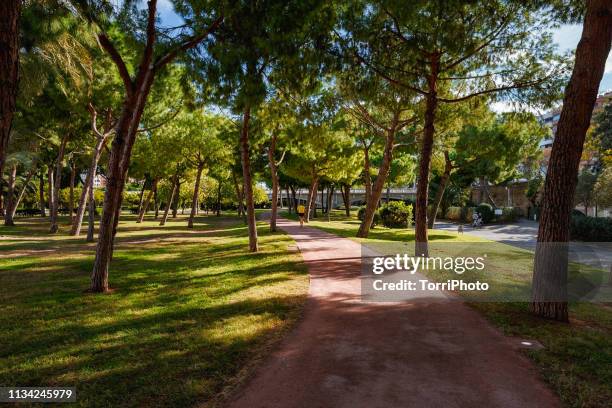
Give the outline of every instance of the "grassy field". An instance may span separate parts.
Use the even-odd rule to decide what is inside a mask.
[[[480,312],[507,335],[527,339],[538,340],[545,348],[538,351],[526,351],[539,368],[543,376],[558,393],[567,407],[608,407],[612,398],[612,304],[577,302],[570,304],[570,324],[557,323],[536,318],[530,314],[527,302],[469,302],[471,306]],[[468,234],[460,236],[452,232],[440,231],[430,231],[431,251],[441,253],[458,252],[476,248],[489,253],[486,272],[471,278],[485,278],[495,292],[507,296],[513,292],[519,297],[529,293],[532,274],[533,253],[509,245],[488,241]],[[325,217],[314,218],[309,225],[335,234],[353,239],[378,250],[402,253],[402,247],[409,252],[413,249],[414,233],[413,229],[392,229],[377,227],[371,231],[368,239],[355,238],[359,223],[355,217],[346,218],[341,212],[333,212],[329,222]],[[581,265],[572,264],[570,270],[570,280],[586,276],[593,280],[601,277],[601,272]],[[449,272],[429,271],[425,273],[432,280],[444,281],[452,277]],[[296,218],[284,212],[284,216]]]
[[[177,407],[203,403],[212,405],[240,380],[266,351],[299,317],[308,287],[308,278],[300,256],[287,248],[293,241],[283,233],[270,234],[263,223],[259,231],[261,251],[255,255],[247,252],[246,226],[236,217],[199,217],[194,230],[187,230],[185,218],[171,219],[164,228],[152,220],[136,225],[134,217],[124,216],[119,227],[116,250],[110,273],[111,294],[95,295],[86,293],[93,259],[94,244],[86,244],[83,238],[68,237],[66,219],[62,222],[60,234],[52,236],[47,233],[48,223],[40,218],[17,219],[17,227],[0,227],[0,377],[2,386],[76,386],[79,406],[160,406]]]

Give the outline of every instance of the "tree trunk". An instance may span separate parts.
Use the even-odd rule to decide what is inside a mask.
[[[157,188],[153,191],[154,211],[154,219],[156,219],[157,220],[159,216],[159,211],[161,203],[159,202],[158,197],[158,192]]]
[[[19,75],[19,29],[22,0],[2,0],[0,3],[0,178],[3,174],[4,166],[7,153],[18,91]]]
[[[286,186],[286,188],[287,206],[288,213],[291,214],[292,212],[293,203],[290,194],[289,186]]]
[[[98,139],[92,155],[92,159],[88,170],[79,201],[77,209],[77,213],[74,219],[70,233],[69,235],[78,236],[82,227],[82,223],[88,198],[89,194],[89,189],[93,187],[96,175],[98,163],[104,146],[106,143],[107,137]]]
[[[51,211],[52,203],[52,199],[54,187],[54,183],[53,168],[50,164],[47,171],[47,177],[48,191],[47,195],[48,205],[49,211]]]
[[[221,185],[221,180],[218,180],[217,196],[216,211],[216,215],[218,218],[221,214],[221,189],[222,183]]]
[[[122,196],[134,141],[140,120],[153,80],[154,73],[151,67],[146,67],[139,73],[133,93],[125,98],[121,115],[115,129],[113,142],[111,148],[108,167],[107,183],[101,219],[99,225],[98,241],[95,260],[91,278],[91,292],[104,292],[108,290],[108,275],[109,267],[112,257],[114,238],[116,227],[116,220],[119,214],[122,200]]]
[[[313,204],[315,202],[316,198],[318,183],[318,176],[313,174],[313,176],[309,190],[307,201],[305,208],[305,222],[309,222]]]
[[[7,209],[11,214],[11,222],[14,218],[16,213],[17,208],[19,207],[20,203],[24,196],[28,186],[32,178],[36,172],[36,169],[33,163],[31,171],[29,171],[23,184],[23,186],[14,203],[12,207]]]
[[[364,149],[364,175],[365,195],[365,199],[366,207],[369,205],[372,193],[372,189],[371,170],[371,166],[369,156],[369,147]]]
[[[431,73],[428,79],[428,83],[429,91],[426,97],[425,121],[421,147],[417,189],[415,204],[416,208],[415,215],[415,256],[428,256],[427,208],[428,200],[429,175],[435,130],[435,120],[438,102],[437,93],[437,79],[439,67],[439,61],[438,57],[434,57],[431,66]]]
[[[177,192],[178,186],[178,176],[173,177],[173,180],[171,192],[171,193],[163,215],[161,220],[159,224],[161,226],[165,226],[170,211],[173,206],[174,200]]]
[[[56,167],[54,179],[53,193],[51,196],[51,206],[50,211],[51,215],[50,222],[51,223],[49,232],[53,234],[58,232],[58,225],[57,221],[59,205],[59,192],[61,185],[61,174],[63,166],[62,164],[66,145],[68,140],[68,135],[65,135],[62,139],[59,149],[57,158],[56,163]]]
[[[395,133],[395,129],[397,125],[398,116],[396,115],[394,122],[388,131],[386,136],[382,162],[370,194],[369,200],[367,202],[363,221],[361,223],[357,233],[357,237],[367,238],[374,219],[375,212],[388,176],[393,156],[393,148]]]
[[[150,204],[152,198],[155,193],[156,193],[159,180],[160,179],[156,177],[153,181],[151,187],[151,189],[148,194],[143,206],[142,207],[137,220],[136,222],[141,224]]]
[[[291,186],[290,185],[292,201],[292,206],[295,213],[297,213],[298,201],[297,194],[296,196],[296,191],[295,187]]]
[[[268,160],[270,168],[271,173],[272,187],[271,210],[270,223],[270,231],[275,233],[276,229],[276,224],[278,209],[278,200],[279,180],[277,172],[277,168],[275,156],[276,145],[277,139],[277,135],[273,134],[268,151]]]
[[[350,200],[350,185],[346,184],[345,184],[341,186],[341,190],[344,204],[345,208],[345,213],[346,217],[350,217],[350,211],[351,207]]]
[[[45,212],[45,208],[44,187],[44,172],[42,166],[39,173],[39,186],[38,190],[39,194],[40,212],[41,217],[45,217],[46,216]]]
[[[71,169],[69,189],[69,210],[71,225],[74,221],[74,191],[76,172],[76,165],[74,161],[72,161],[71,164]]]
[[[445,161],[445,167],[444,172],[441,178],[436,195],[432,204],[430,212],[428,219],[428,228],[433,230],[439,207],[443,197],[446,188],[448,183],[453,166],[449,156],[448,151],[444,151]]]
[[[200,187],[202,172],[203,172],[204,164],[199,162],[198,166],[192,202],[190,215],[188,221],[188,228],[193,228],[193,224],[194,218],[197,212],[198,202],[199,191]]]
[[[13,216],[15,208],[15,190],[17,170],[17,162],[11,166],[9,174],[8,183],[8,187],[6,203],[6,207],[4,215],[4,226],[14,226]]]
[[[599,86],[610,50],[612,37],[612,3],[608,0],[586,1],[587,6],[581,39],[577,46],[573,73],[565,91],[563,105],[548,166],[543,196],[534,266],[531,309],[537,316],[568,322],[567,293],[567,281],[569,226],[578,170],[586,132],[589,126]]]
[[[232,175],[234,183],[238,204],[237,213],[238,211],[238,216],[242,216],[244,212],[243,203],[243,194],[240,188],[237,177],[234,171],[232,171]]]
[[[332,185],[331,184],[328,188],[327,207],[327,218],[328,222],[331,221],[331,209],[333,204],[332,203],[334,190],[334,186]]]
[[[89,186],[87,190],[89,198],[88,199],[89,204],[88,209],[88,228],[86,240],[88,242],[94,242],[95,215],[96,205],[95,200],[94,189],[95,169],[94,171],[94,175],[89,181]]]
[[[139,197],[138,214],[140,214],[144,201],[144,194],[146,186],[147,181],[146,178],[145,178]]]
[[[175,200],[173,201],[172,212],[172,218],[177,218],[178,209],[180,196],[180,189],[181,185],[180,181],[177,176],[176,190],[175,193]]]
[[[243,120],[240,138],[241,158],[243,174],[243,181],[244,185],[243,189],[246,200],[246,207],[249,238],[249,249],[252,253],[258,251],[257,233],[254,206],[253,191],[251,173],[249,151],[249,132],[250,108],[248,105],[243,112]]]

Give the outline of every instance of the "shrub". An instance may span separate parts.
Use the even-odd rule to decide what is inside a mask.
[[[390,228],[403,228],[407,227],[412,217],[412,206],[408,205],[401,201],[392,201],[382,207],[379,212],[383,225]]]
[[[483,223],[489,223],[493,220],[495,215],[493,209],[491,205],[486,203],[482,203],[477,206],[475,211],[479,213],[482,218]]]
[[[590,242],[607,242],[612,241],[612,218],[599,218],[582,215],[577,216],[575,215],[571,217],[570,228],[570,233],[571,239],[575,239]]]
[[[462,218],[462,212],[463,208],[461,207],[449,207],[447,210],[445,218],[451,220],[456,221],[460,221]]]
[[[463,213],[462,221],[470,223],[473,221],[473,215],[476,210],[476,207],[463,207]]]
[[[373,228],[380,223],[381,218],[380,217],[379,211],[377,209],[374,214],[373,221],[371,227]],[[366,208],[364,207],[360,207],[357,215],[359,220],[362,222],[365,216],[365,212]]]

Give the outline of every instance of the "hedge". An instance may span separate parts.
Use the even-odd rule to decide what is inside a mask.
[[[612,218],[607,217],[605,218],[599,218],[581,215],[583,216],[572,216],[570,224],[570,235],[571,239],[592,242],[608,242],[612,241]]]

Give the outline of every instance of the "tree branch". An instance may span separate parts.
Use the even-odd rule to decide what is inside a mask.
[[[173,60],[180,52],[185,51],[196,46],[205,38],[211,33],[216,30],[223,20],[223,14],[215,19],[207,29],[199,35],[191,37],[181,44],[163,56],[157,59],[157,60],[154,64],[154,71],[159,69]]]
[[[128,97],[131,96],[134,90],[134,84],[123,59],[113,44],[108,37],[105,32],[101,32],[97,34],[98,40],[103,49],[107,52],[116,66],[119,72],[119,74],[124,84]]]

